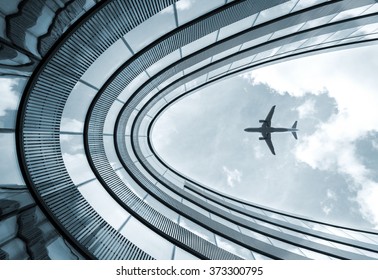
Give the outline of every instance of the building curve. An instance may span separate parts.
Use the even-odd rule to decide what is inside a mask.
[[[278,1],[232,1],[216,0],[184,6],[184,0],[144,1],[41,1],[34,10],[29,1],[20,1],[12,7],[1,7],[4,29],[1,39],[2,76],[21,79],[26,83],[11,123],[0,128],[1,135],[17,153],[14,163],[22,174],[17,180],[1,182],[2,190],[0,194],[1,221],[7,235],[0,242],[0,255],[5,258],[173,259],[376,259],[378,255],[378,232],[333,225],[232,198],[194,182],[164,163],[154,151],[150,138],[151,127],[159,114],[176,100],[204,86],[257,67],[296,57],[334,49],[376,43],[378,27],[378,3],[374,0],[352,1]]]

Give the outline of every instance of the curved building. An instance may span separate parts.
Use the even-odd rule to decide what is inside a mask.
[[[159,158],[151,142],[151,130],[158,116],[177,100],[204,86],[257,67],[318,52],[375,43],[378,38],[378,4],[376,0],[345,1],[309,0],[236,1],[214,0],[206,1],[180,0],[108,0],[17,0],[0,3],[1,27],[1,78],[0,137],[2,145],[0,152],[0,259],[307,259],[378,259],[378,232],[334,225],[239,200],[192,181]]]

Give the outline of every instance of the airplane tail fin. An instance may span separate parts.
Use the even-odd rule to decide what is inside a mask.
[[[293,135],[295,139],[298,139],[297,136],[296,132],[292,132]]]
[[[292,131],[292,133],[295,139],[298,139],[297,136],[296,132],[294,131]],[[292,128],[296,129],[297,125],[297,121],[295,121],[292,127]]]

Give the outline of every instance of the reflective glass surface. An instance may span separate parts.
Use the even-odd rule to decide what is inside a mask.
[[[188,206],[192,209],[206,216],[206,217],[210,217],[208,211],[193,203],[185,199],[183,199],[182,203],[187,206]]]
[[[161,165],[161,163],[157,160],[156,156],[153,155],[149,157],[148,156],[147,160],[151,165],[158,173],[162,175],[166,172],[167,168]]]
[[[218,36],[218,40],[221,40],[225,38],[235,34],[246,29],[250,28],[257,17],[257,14],[255,14],[243,19],[238,21],[222,28],[221,28]]]
[[[84,142],[83,135],[77,135],[61,134],[60,137],[61,149],[64,163],[67,170],[73,182],[77,185],[84,182],[89,180],[95,178],[95,176],[89,164],[85,153],[84,146]]]
[[[198,225],[186,218],[182,216],[180,216],[179,223],[179,225],[185,228],[202,238],[214,244],[215,244],[215,235],[210,231]]]
[[[117,203],[115,201],[97,180],[84,184],[78,188],[80,192],[97,213],[105,220],[114,228],[118,230],[125,222],[130,215],[128,212]]]
[[[260,12],[257,19],[256,20],[255,25],[257,25],[282,16],[289,14],[295,6],[295,4],[299,1],[297,0],[290,0],[278,5],[272,7],[268,9],[264,10]]]
[[[293,9],[293,12],[296,11],[304,9],[319,4],[330,1],[328,0],[300,0]]]
[[[138,75],[135,79],[132,80],[120,94],[118,97],[119,100],[126,102],[131,95],[145,82],[149,79],[149,76],[145,73],[147,72],[142,72],[142,73]]]
[[[229,240],[224,238],[217,235],[216,234],[216,238],[217,246],[225,250],[243,258],[244,259],[254,259],[254,258],[251,252],[247,249]]]
[[[116,153],[114,144],[113,139],[114,139],[113,136],[108,136],[104,135],[103,137],[105,152],[108,160],[113,169],[116,169],[122,166],[120,162]]]
[[[71,92],[67,100],[63,111],[61,125],[61,131],[75,132],[83,132],[84,128],[84,124],[87,112],[90,105],[96,93],[96,90],[86,85],[79,81],[75,86]]]
[[[228,227],[237,231],[239,231],[239,229],[237,225],[219,216],[212,213],[211,214],[211,219],[213,219],[213,220],[218,222]]]
[[[174,15],[173,6],[169,6],[155,15],[149,18],[145,21],[127,33],[124,37],[128,43],[135,53],[137,52],[163,35],[174,29],[176,26]]]
[[[122,181],[126,184],[128,188],[142,200],[148,195],[146,191],[139,186],[131,177],[126,171],[126,170],[122,168],[117,170],[116,173]]]
[[[186,45],[181,48],[183,56],[186,56],[195,52],[198,50],[199,50],[210,45],[216,41],[217,37],[217,31],[211,33],[196,40]]]
[[[181,55],[179,50],[177,50],[165,56],[161,59],[146,69],[146,71],[150,76],[154,76],[155,75],[162,70],[171,64],[172,64],[181,59]]]
[[[178,222],[179,214],[176,212],[172,210],[167,207],[150,195],[148,195],[144,200],[144,202],[151,206],[152,208],[156,210],[160,213],[176,223]]]
[[[16,125],[17,111],[21,96],[27,81],[28,80],[24,78],[2,77],[0,79],[0,91],[1,95],[0,110],[0,128],[9,128],[13,129]]]
[[[119,232],[124,235],[130,241],[141,249],[149,253],[153,257],[157,259],[166,260],[172,259],[173,253],[174,245],[156,233],[152,230],[145,226],[132,216],[127,222],[123,228]]]
[[[213,56],[213,61],[216,61],[223,58],[233,54],[237,52],[238,52],[239,48],[240,50],[241,45],[237,45],[239,46],[234,47],[220,53]]]
[[[99,57],[86,71],[83,75],[81,79],[99,88],[100,88],[115,70],[120,66],[128,59],[130,58],[132,54],[121,39],[118,40],[104,52]]]
[[[19,165],[17,155],[16,148],[15,133],[0,133],[0,168],[1,172],[0,181],[0,185],[25,185],[21,172]]]
[[[176,8],[178,17],[178,21],[179,25],[181,25],[188,22],[192,20],[225,4],[225,0],[210,0],[206,1],[196,0],[181,0],[176,3]]]
[[[114,133],[115,123],[117,118],[120,111],[124,105],[124,104],[116,100],[112,105],[109,110],[105,120],[104,127],[104,133],[108,134],[112,134]]]

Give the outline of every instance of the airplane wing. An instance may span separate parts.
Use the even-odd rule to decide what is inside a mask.
[[[271,134],[269,133],[267,133],[265,137],[266,144],[267,144],[269,148],[273,155],[275,155],[274,147],[272,142],[271,139]]]
[[[275,108],[276,106],[274,105],[271,109],[267,116],[265,120],[266,125],[269,127],[271,126],[271,120],[274,113]]]

